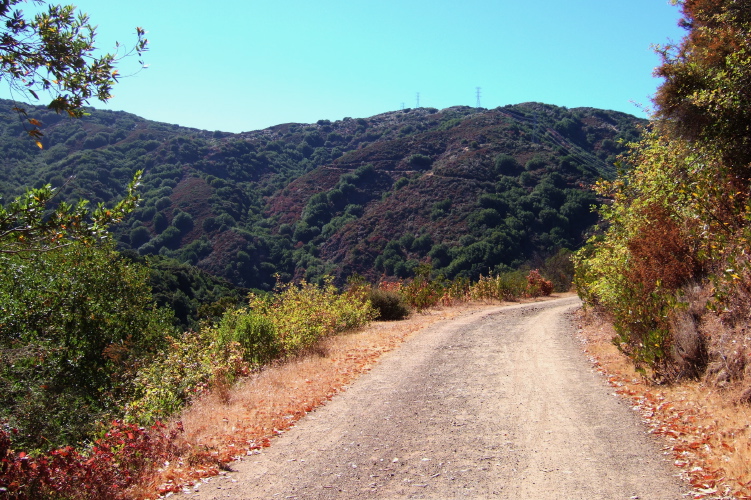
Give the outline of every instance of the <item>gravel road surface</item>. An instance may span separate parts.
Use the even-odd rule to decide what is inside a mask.
[[[384,356],[376,366],[325,406],[313,412],[260,453],[230,465],[234,471],[203,484],[184,498],[217,499],[503,498],[514,499],[681,499],[688,492],[638,417],[591,368],[572,334],[574,327],[568,314],[580,305],[577,297],[493,308],[441,322],[411,338],[398,349]]]

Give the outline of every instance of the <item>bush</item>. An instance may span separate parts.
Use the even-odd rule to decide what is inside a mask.
[[[153,217],[153,221],[154,229],[157,233],[161,233],[168,227],[169,223],[165,215],[161,212],[156,212]]]
[[[410,167],[417,168],[429,168],[432,164],[432,159],[428,156],[421,154],[414,154],[409,157],[407,162]]]
[[[558,251],[558,253],[548,258],[541,269],[542,274],[550,278],[553,284],[554,291],[559,292],[567,292],[573,287],[574,265],[572,259],[573,252],[565,248]]]
[[[233,342],[237,342],[241,346],[243,359],[252,365],[259,366],[269,362],[280,355],[280,346],[274,325],[269,318],[247,310],[238,310],[224,315],[218,329],[218,346],[225,346]]]
[[[534,171],[539,170],[545,167],[547,163],[541,156],[536,156],[531,159],[525,164],[525,169],[528,171]]]
[[[522,169],[521,165],[519,163],[513,156],[502,154],[495,158],[495,166],[496,172],[501,175],[509,175],[511,176],[518,175]]]
[[[203,221],[202,226],[202,228],[204,232],[211,232],[217,229],[218,225],[215,218],[213,217],[208,217]]]
[[[527,282],[527,286],[525,291],[525,295],[533,298],[543,296],[549,296],[553,291],[553,286],[552,282],[544,279],[537,270],[531,270],[526,278]]]
[[[0,260],[0,334],[0,418],[19,430],[14,437],[14,445],[29,450],[42,449],[79,443],[91,438],[99,421],[120,417],[125,400],[132,394],[136,369],[151,358],[165,342],[165,336],[172,333],[170,313],[155,308],[148,280],[150,271],[142,266],[121,258],[106,243],[97,247],[75,244],[55,251],[22,257],[4,255]]]
[[[254,294],[250,294],[250,309],[255,313],[266,317],[274,326],[283,355],[290,356],[310,347],[317,341],[326,336],[367,324],[376,313],[367,301],[367,296],[360,286],[346,293],[339,293],[333,285],[331,277],[325,277],[323,286],[318,286],[304,281],[297,285],[293,284],[277,285],[274,296],[262,297]]]
[[[496,276],[481,276],[477,283],[469,287],[468,296],[474,300],[487,300],[514,301],[526,295],[527,283],[522,272],[518,271],[497,274]]]
[[[0,456],[2,460],[0,468],[0,491],[5,499],[30,500],[42,498],[55,499],[63,498],[72,500],[97,499],[123,500],[133,498],[128,488],[144,483],[154,471],[168,460],[172,460],[179,451],[174,443],[182,427],[167,432],[164,425],[158,423],[148,429],[113,421],[104,436],[96,440],[86,454],[69,447],[61,448],[44,455],[29,456],[24,452],[14,452],[11,445],[11,437],[14,433],[0,428]]]
[[[421,311],[437,305],[445,293],[441,282],[429,279],[433,268],[428,264],[422,264],[414,267],[415,274],[415,278],[400,288],[400,292],[409,306],[414,309]]]
[[[239,375],[247,373],[247,367],[243,360],[243,355],[240,344],[225,338],[221,342],[216,328],[207,326],[196,332],[188,331],[179,336],[170,338],[170,344],[160,355],[158,359],[141,369],[136,380],[137,390],[134,398],[128,405],[126,411],[126,420],[143,424],[149,424],[160,419],[166,419],[178,411],[186,404],[212,386],[227,386]]]
[[[369,291],[369,300],[373,308],[377,311],[378,315],[375,319],[387,321],[400,320],[406,318],[409,314],[409,309],[404,299],[399,293],[392,291],[374,288]]]
[[[692,238],[686,227],[676,223],[683,214],[675,214],[673,210],[655,201],[625,208],[620,203],[612,205],[618,210],[610,212],[611,207],[602,207],[611,224],[605,240],[580,250],[576,257],[576,283],[579,294],[587,305],[605,309],[612,317],[617,335],[616,343],[622,351],[632,358],[638,370],[651,369],[655,378],[661,380],[670,380],[675,371],[671,364],[670,351],[674,341],[670,322],[671,312],[677,307],[680,289],[702,275],[701,264],[692,245]]]
[[[397,190],[409,184],[409,179],[406,177],[400,177],[394,184],[394,190]]]
[[[194,222],[193,218],[189,213],[185,212],[180,212],[173,218],[172,225],[178,229],[183,234],[190,232],[194,226]]]
[[[156,201],[155,206],[156,210],[162,210],[167,208],[171,206],[172,202],[170,198],[165,196]]]
[[[131,230],[129,239],[130,243],[133,248],[137,248],[150,240],[151,235],[147,228],[143,226],[138,226]]]

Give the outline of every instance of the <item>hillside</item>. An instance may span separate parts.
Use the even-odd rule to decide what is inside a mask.
[[[509,268],[553,255],[561,248],[578,248],[596,216],[589,211],[596,198],[586,187],[599,177],[613,177],[615,156],[623,150],[619,140],[635,140],[640,119],[621,113],[588,108],[568,109],[534,102],[487,110],[467,107],[406,109],[365,118],[280,125],[263,130],[238,134],[204,131],[148,121],[126,113],[93,110],[82,120],[70,120],[38,107],[29,112],[42,123],[44,149],[40,151],[27,136],[9,101],[0,102],[0,193],[6,200],[27,186],[48,183],[61,188],[63,198],[107,202],[118,197],[136,169],[144,169],[141,206],[114,232],[120,247],[146,255],[157,254],[178,259],[242,287],[271,289],[278,273],[283,280],[298,278],[316,279],[331,273],[341,280],[355,272],[373,280],[381,276],[409,277],[418,263],[427,263],[448,277],[476,277],[481,273]]]

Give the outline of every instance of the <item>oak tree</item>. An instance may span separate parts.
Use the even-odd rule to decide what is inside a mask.
[[[49,99],[48,106],[57,112],[64,112],[73,117],[82,117],[83,107],[93,98],[106,102],[111,96],[112,86],[118,81],[119,75],[114,66],[123,58],[135,54],[140,58],[148,46],[143,28],[136,28],[136,42],[130,50],[117,44],[115,52],[98,54],[95,46],[96,27],[91,24],[87,14],[77,11],[74,6],[48,5],[42,0],[1,0],[0,5],[0,76],[10,88],[12,94],[22,100],[41,100],[45,93]],[[19,8],[23,3],[46,7],[31,18]],[[30,127],[29,134],[36,138],[41,136],[38,120],[26,117]],[[22,116],[26,116],[26,110],[18,105],[15,109]]]
[[[656,117],[669,132],[689,141],[710,144],[721,154],[726,166],[748,178],[748,165],[751,161],[751,43],[751,0],[687,0],[679,2],[683,15],[681,25],[687,29],[687,34],[679,44],[669,44],[657,48],[663,62],[655,71],[655,75],[665,79],[655,95]]]
[[[140,58],[148,46],[143,28],[136,28],[136,41],[132,48],[126,49],[117,44],[115,53],[98,54],[95,44],[97,30],[90,22],[87,14],[77,11],[74,6],[48,5],[41,0],[0,0],[0,80],[4,80],[13,95],[25,100],[41,100],[45,93],[49,99],[48,107],[59,113],[64,112],[75,119],[84,116],[84,106],[93,98],[106,102],[111,96],[111,89],[119,77],[115,65],[125,57],[136,55]],[[90,215],[85,199],[73,206],[61,201],[49,211],[57,192],[50,185],[31,190],[0,208],[0,254],[46,251],[68,245],[71,241],[101,236],[110,224],[118,221],[135,208],[138,199],[134,192],[142,173],[138,172],[129,186],[126,196],[113,208],[100,206]],[[15,106],[15,110],[26,120],[28,134],[42,147],[39,121],[27,115],[27,111],[21,106]],[[18,8],[23,4],[46,7],[31,17]]]

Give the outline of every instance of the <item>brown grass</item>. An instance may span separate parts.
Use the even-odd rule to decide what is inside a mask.
[[[632,405],[652,432],[663,437],[667,451],[673,455],[675,464],[695,489],[694,498],[734,498],[751,499],[751,407],[737,403],[742,386],[719,389],[701,381],[685,381],[669,386],[654,386],[634,371],[632,364],[610,341],[616,335],[610,324],[591,315],[579,313],[579,337],[592,361],[621,396],[631,400]]]
[[[184,430],[180,443],[183,453],[153,479],[149,485],[143,485],[134,495],[145,497],[153,496],[154,491],[161,493],[176,492],[204,477],[218,474],[227,462],[270,445],[273,438],[290,428],[298,420],[318,406],[324,404],[362,373],[366,372],[381,355],[395,348],[414,333],[441,320],[454,317],[471,309],[483,308],[488,305],[463,305],[450,308],[429,310],[398,322],[375,322],[366,328],[356,332],[324,339],[304,354],[293,359],[273,364],[259,371],[232,387],[212,392],[186,409],[179,418]],[[177,419],[172,425],[179,425]]]

